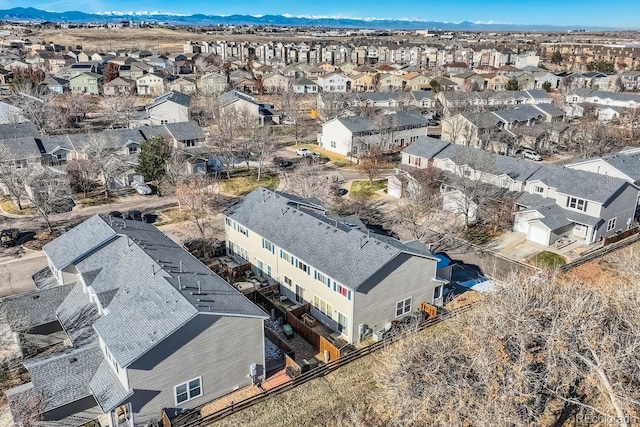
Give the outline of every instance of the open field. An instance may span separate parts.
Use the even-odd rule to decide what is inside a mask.
[[[223,40],[232,41],[267,42],[271,40],[286,41],[290,40],[298,42],[313,40],[309,37],[301,37],[279,33],[274,35],[259,35],[219,33],[214,35],[190,31],[186,28],[171,29],[167,28],[123,28],[117,29],[95,28],[84,28],[82,29],[44,29],[36,32],[30,36],[46,42],[51,41],[68,46],[82,45],[84,50],[95,51],[101,51],[124,48],[137,50],[144,49],[161,54],[169,52],[174,53],[183,51],[183,43],[189,41],[208,41]]]

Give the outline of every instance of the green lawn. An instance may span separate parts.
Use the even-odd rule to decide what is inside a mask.
[[[222,192],[236,196],[243,196],[249,193],[258,187],[262,187],[273,190],[279,185],[279,177],[276,175],[271,175],[263,173],[259,182],[257,181],[257,177],[252,174],[247,176],[238,176],[222,180],[221,185]]]
[[[363,198],[368,199],[377,198],[380,196],[374,193],[380,190],[386,189],[387,185],[387,180],[374,180],[372,186],[369,180],[361,180],[352,182],[350,192],[351,198]]]

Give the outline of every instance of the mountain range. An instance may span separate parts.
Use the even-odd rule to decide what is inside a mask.
[[[181,15],[158,12],[118,12],[88,13],[77,11],[57,12],[45,11],[33,8],[26,8],[18,7],[10,9],[0,10],[0,20],[23,22],[90,23],[105,23],[129,20],[162,23],[173,25],[187,25],[199,26],[222,25],[263,25],[301,27],[356,28],[384,30],[386,29],[472,31],[552,31],[579,30],[608,30],[612,28],[594,27],[558,26],[500,23],[482,23],[465,21],[456,23],[432,21],[393,19],[383,19],[331,17],[295,16],[271,15],[230,15],[226,16],[198,14],[188,15]]]

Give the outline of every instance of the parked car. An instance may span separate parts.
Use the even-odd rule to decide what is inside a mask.
[[[274,163],[277,167],[284,168],[290,167],[294,164],[290,161],[282,158],[276,157],[274,159]]]
[[[299,148],[297,149],[296,150],[296,155],[301,156],[307,156],[311,155],[312,152],[309,149],[305,148]]]
[[[15,228],[11,228],[9,229],[5,229],[0,232],[0,240],[2,247],[6,248],[17,245],[19,234],[19,229]]]
[[[140,221],[141,221],[142,223],[143,219],[141,211],[137,210],[132,210],[127,213],[127,219],[131,220]]]
[[[537,161],[541,161],[543,159],[542,158],[539,154],[532,150],[526,149],[521,152],[521,156],[526,159]]]
[[[130,185],[133,188],[140,194],[143,195],[148,195],[152,193],[151,189],[146,183],[137,181],[132,181]]]
[[[123,216],[121,212],[119,211],[110,211],[108,215],[114,218],[123,218]]]
[[[347,194],[348,190],[345,189],[336,184],[332,184],[329,188],[329,195],[339,197],[343,196]]]
[[[315,152],[311,152],[311,154],[307,156],[307,157],[316,162],[322,163],[326,163],[330,161],[330,159],[321,155],[320,154]]]

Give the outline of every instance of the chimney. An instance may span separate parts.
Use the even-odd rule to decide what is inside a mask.
[[[179,276],[177,277],[179,290],[182,290],[181,281],[181,276]]]
[[[179,264],[179,272],[182,273],[183,271],[183,261],[180,261]]]

